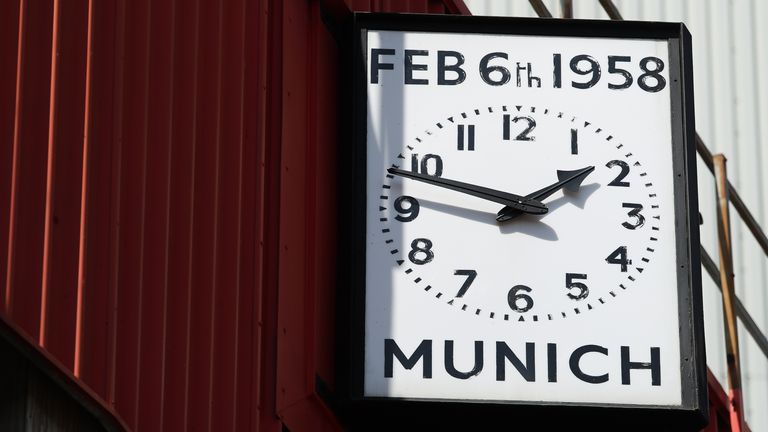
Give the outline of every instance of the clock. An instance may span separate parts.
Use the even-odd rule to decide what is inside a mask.
[[[408,287],[456,312],[483,319],[513,322],[537,322],[573,318],[599,308],[610,307],[619,296],[647,296],[636,288],[642,280],[644,271],[655,264],[655,251],[675,246],[664,240],[673,239],[674,217],[662,207],[661,190],[653,184],[655,171],[644,168],[642,141],[626,140],[594,120],[545,106],[485,104],[446,114],[423,126],[421,133],[390,147],[393,151],[375,164],[389,168],[369,175],[367,195],[379,198],[375,202],[379,223],[368,228],[376,244],[391,254],[391,263],[372,263],[377,266],[389,264],[404,275],[397,286]],[[523,202],[524,209],[510,209],[500,200],[471,192],[475,186],[545,202],[543,209]]]
[[[649,415],[686,417],[694,425],[706,417],[706,386],[700,294],[695,160],[687,32],[681,25],[392,15],[356,15],[354,87],[355,137],[342,165],[349,168],[341,193],[350,241],[345,244],[344,269],[349,269],[352,398],[395,414],[410,401],[432,405],[437,416],[460,413],[474,419],[478,406],[573,406],[606,409],[620,418]]]

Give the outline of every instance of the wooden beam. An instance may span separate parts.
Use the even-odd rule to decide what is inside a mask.
[[[546,18],[551,18],[553,17],[551,13],[544,4],[541,0],[529,0],[532,7],[539,17]]]
[[[612,20],[624,20],[620,13],[618,9],[611,0],[599,0],[600,4],[601,4],[608,15]]]
[[[735,308],[736,298],[734,284],[732,248],[732,240],[730,226],[729,203],[729,191],[726,168],[726,159],[724,155],[718,154],[713,157],[718,197],[718,244],[720,259],[720,275],[725,325],[725,332],[727,373],[731,402],[731,432],[740,432],[744,430],[739,349],[737,322]]]

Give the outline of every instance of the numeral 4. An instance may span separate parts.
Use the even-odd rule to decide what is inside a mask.
[[[627,258],[627,246],[620,246],[606,258],[606,262],[613,264],[617,264],[621,266],[621,272],[626,272],[628,266],[633,262]]]

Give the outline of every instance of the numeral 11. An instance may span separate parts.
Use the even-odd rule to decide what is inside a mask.
[[[461,125],[457,125],[457,150],[461,151],[465,149],[465,142],[466,140],[466,149],[469,151],[475,151],[475,125],[467,125],[466,132],[467,130],[466,139],[465,138],[465,125]]]

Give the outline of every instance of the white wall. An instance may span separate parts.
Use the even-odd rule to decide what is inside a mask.
[[[625,20],[684,22],[693,37],[696,125],[697,131],[712,152],[727,155],[729,179],[762,227],[768,227],[768,173],[763,173],[763,167],[768,165],[768,26],[760,25],[768,21],[768,2],[763,0],[613,0]],[[768,333],[768,260],[734,209],[731,209],[737,295],[764,333]],[[740,330],[740,337],[746,418],[753,431],[768,431],[768,361],[746,331]],[[705,305],[704,309],[708,365],[727,391],[721,297],[716,286],[703,270]],[[699,163],[699,183],[700,207],[704,222],[701,228],[702,243],[713,259],[718,263],[714,178],[703,163]],[[464,0],[474,15],[536,17],[535,13],[527,0]],[[578,19],[609,19],[597,0],[574,0],[574,17]],[[560,0],[544,0],[554,16],[561,16]]]

